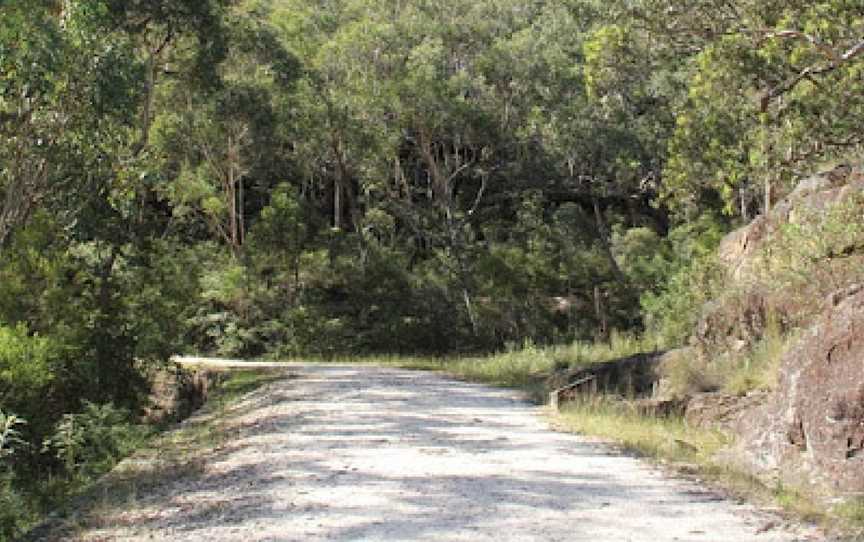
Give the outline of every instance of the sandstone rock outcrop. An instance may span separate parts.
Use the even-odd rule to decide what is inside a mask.
[[[864,495],[864,286],[857,286],[831,296],[821,316],[783,357],[778,389],[767,402],[738,417],[736,428],[741,437],[740,447],[749,466],[758,474],[770,473],[787,483],[801,483],[818,488],[829,494],[847,494]]]
[[[684,414],[685,420],[691,426],[707,429],[712,428],[717,428],[729,431],[733,431],[743,423],[746,417],[752,414],[753,409],[761,407],[766,401],[768,396],[767,392],[755,392],[742,397],[720,392],[696,394],[688,400]]]
[[[767,216],[759,216],[749,224],[730,233],[722,240],[718,249],[718,258],[733,280],[740,281],[748,279],[758,262],[760,251],[770,239],[771,235],[785,224],[798,224],[810,214],[824,211],[830,207],[846,201],[854,195],[864,193],[864,168],[849,168],[849,173],[841,178],[833,174],[833,170],[802,180],[788,196],[777,203]]]
[[[818,311],[818,304],[812,302],[829,293],[831,288],[847,286],[847,282],[834,286],[830,284],[839,275],[849,275],[848,268],[859,264],[864,270],[864,238],[861,246],[836,247],[838,257],[821,262],[818,268],[824,276],[815,277],[799,291],[791,292],[778,289],[775,265],[771,260],[784,248],[775,246],[779,232],[790,226],[817,223],[826,217],[831,209],[864,196],[864,168],[847,166],[819,174],[803,180],[788,196],[777,203],[768,215],[758,217],[749,224],[730,233],[721,241],[717,254],[719,263],[726,275],[726,291],[723,296],[706,306],[693,337],[693,343],[698,345],[703,351],[734,350],[737,345],[751,345],[761,338],[767,324],[772,321],[784,330],[810,321]],[[854,257],[841,261],[852,253]],[[833,271],[844,265],[844,270]],[[853,277],[857,281],[864,277]]]
[[[706,360],[730,359],[758,342],[771,320],[785,331],[793,329],[803,330],[783,357],[776,391],[739,397],[719,393],[694,396],[687,405],[686,418],[691,425],[726,429],[737,436],[736,453],[731,454],[755,475],[816,490],[827,496],[864,495],[864,285],[864,266],[864,236],[855,230],[831,240],[803,237],[803,242],[826,242],[825,253],[813,253],[789,243],[777,243],[781,231],[799,225],[818,234],[835,232],[844,226],[843,218],[832,218],[837,224],[823,222],[839,204],[850,202],[853,206],[842,215],[857,224],[864,201],[864,169],[845,166],[805,179],[767,215],[728,235],[721,243],[717,256],[726,276],[725,291],[705,308],[692,340]],[[777,256],[784,249],[794,257],[809,258],[806,269],[810,275],[790,281],[780,273]]]

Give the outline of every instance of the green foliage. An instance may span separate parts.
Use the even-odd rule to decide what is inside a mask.
[[[251,236],[262,245],[262,252],[268,250],[272,253],[281,254],[299,253],[302,249],[302,243],[306,234],[306,218],[301,204],[293,187],[287,184],[281,184],[271,191],[269,205],[262,209],[259,220]]]
[[[762,253],[760,278],[771,290],[807,309],[813,299],[822,299],[830,293],[857,283],[860,279],[861,256],[864,251],[864,219],[862,215],[864,200],[861,195],[855,195],[826,210],[812,209],[802,209],[774,236]]]
[[[32,520],[32,515],[29,511],[26,500],[17,489],[12,486],[10,474],[0,471],[0,540],[14,540],[17,536],[21,535]]]
[[[82,412],[71,414],[65,414],[56,426],[52,435],[43,441],[43,451],[52,453],[64,466],[67,473],[79,476],[90,477],[101,473],[115,464],[118,459],[123,457],[138,446],[147,435],[147,431],[141,427],[131,423],[129,413],[109,403],[101,405],[85,401]]]
[[[22,324],[12,328],[0,326],[0,405],[7,409],[22,413],[35,424],[36,432],[45,426],[46,400],[50,400],[51,391],[58,376],[60,350],[56,342],[48,338],[28,335],[26,327]],[[17,418],[13,417],[4,420],[12,425],[7,426],[11,431]]]
[[[614,232],[612,243],[613,252],[622,270],[639,292],[653,292],[658,290],[665,282],[671,266],[670,243],[666,241],[652,229],[643,227],[629,229],[623,232],[619,231]]]
[[[6,468],[6,464],[5,460],[13,455],[17,447],[26,446],[27,443],[22,439],[22,434],[17,428],[26,424],[26,421],[12,414],[8,414],[0,410],[0,472],[5,472]]]
[[[735,363],[729,363],[724,372],[723,384],[725,391],[733,394],[744,395],[754,390],[769,391],[776,389],[780,372],[780,363],[782,358],[795,339],[795,333],[785,337],[780,330],[777,323],[769,324],[763,338],[740,359]]]
[[[674,346],[682,344],[691,332],[705,304],[717,294],[722,286],[724,275],[717,262],[714,252],[727,228],[724,223],[709,215],[704,215],[700,220],[685,224],[673,230],[664,242],[664,248],[656,253],[646,262],[644,257],[637,262],[649,264],[639,268],[643,275],[664,277],[654,288],[645,290],[640,300],[644,316],[647,333],[654,336],[660,345]]]
[[[553,372],[568,369],[579,369],[595,364],[616,360],[652,350],[653,346],[643,339],[629,334],[613,333],[608,343],[576,341],[570,343],[541,347],[529,341],[510,347],[499,352],[483,356],[459,356],[429,360],[413,358],[395,358],[392,363],[402,366],[439,370],[478,382],[523,389],[537,402],[542,403],[548,398],[547,379]],[[375,362],[381,362],[381,358],[372,358]]]
[[[20,429],[27,423],[23,419],[0,410],[0,540],[10,539],[18,534],[28,521],[27,507],[23,498],[12,484],[14,472],[10,462],[17,450],[25,450],[28,444],[24,439]]]
[[[601,395],[568,404],[562,413],[563,422],[567,428],[577,432],[614,440],[629,450],[650,458],[674,461],[706,467],[715,465],[715,454],[730,442],[728,437],[718,431],[698,430],[688,426],[681,418],[648,417],[640,415],[631,404]]]
[[[630,51],[614,74],[627,74],[643,54],[658,60],[665,71],[678,74],[685,83],[678,92],[674,133],[668,140],[668,157],[663,188],[668,204],[688,213],[709,207],[747,216],[765,202],[764,184],[772,189],[771,203],[790,188],[790,183],[802,172],[811,172],[825,161],[842,157],[861,144],[855,127],[864,112],[860,76],[862,66],[860,24],[864,13],[857,3],[830,1],[777,3],[766,0],[741,0],[730,3],[699,1],[683,9],[679,1],[667,0],[658,2],[616,3],[628,30],[649,47]]]

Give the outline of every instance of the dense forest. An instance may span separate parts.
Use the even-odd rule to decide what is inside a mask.
[[[557,0],[0,0],[0,525],[14,533],[18,513],[57,490],[50,482],[33,488],[34,473],[49,473],[57,485],[112,442],[111,428],[138,415],[147,395],[146,373],[175,353],[196,352],[239,357],[380,353],[445,355],[583,340],[605,341],[614,332],[647,334],[660,346],[683,342],[705,298],[702,282],[710,279],[710,255],[724,232],[770,208],[802,176],[859,156],[864,135],[864,3],[850,0]]]

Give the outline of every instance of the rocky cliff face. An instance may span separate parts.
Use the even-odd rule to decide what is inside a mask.
[[[739,448],[747,465],[759,474],[772,474],[785,482],[813,486],[829,494],[864,494],[864,286],[856,286],[831,296],[818,320],[804,333],[782,361],[778,388],[765,403],[738,417],[736,429],[740,436]]]
[[[807,272],[813,276],[798,277],[791,291],[783,286],[788,282],[778,275],[778,261],[782,260],[782,251],[793,252],[799,249],[788,237],[786,241],[794,246],[776,246],[780,233],[809,228],[818,230],[818,222],[845,204],[852,207],[851,212],[864,213],[864,168],[843,167],[803,180],[791,194],[777,204],[767,216],[760,216],[749,224],[727,235],[720,244],[717,258],[728,276],[725,295],[706,309],[694,337],[694,342],[704,350],[728,350],[751,344],[760,338],[768,321],[772,319],[786,329],[806,326],[818,313],[820,300],[835,291],[864,280],[864,238],[848,235],[840,240],[843,232],[830,231],[837,239],[824,239],[826,245],[835,242],[837,246],[824,246],[824,253],[816,253],[816,247],[806,247],[812,252],[801,257],[822,259]]]
[[[776,204],[767,216],[759,216],[748,225],[729,234],[722,241],[718,250],[719,259],[735,281],[742,282],[752,279],[758,268],[761,251],[771,239],[772,235],[786,224],[801,224],[815,213],[822,213],[864,192],[864,167],[849,168],[841,166],[830,171],[802,180],[791,194]]]
[[[739,436],[735,457],[756,475],[817,489],[827,495],[864,495],[864,235],[854,228],[834,246],[819,247],[819,261],[807,262],[810,276],[802,277],[791,290],[777,277],[777,266],[766,260],[781,229],[821,219],[843,202],[864,201],[864,171],[860,168],[842,168],[806,180],[768,215],[729,235],[721,244],[719,258],[727,272],[729,289],[737,292],[707,307],[694,339],[705,355],[717,358],[719,352],[729,351],[757,340],[770,317],[779,320],[786,329],[799,329],[798,339],[780,360],[780,373],[775,391],[737,399],[717,394],[693,400],[688,408],[688,418],[692,423],[721,425]],[[864,206],[851,210],[860,217]],[[842,218],[834,230],[843,230]],[[824,241],[817,235],[814,242]]]

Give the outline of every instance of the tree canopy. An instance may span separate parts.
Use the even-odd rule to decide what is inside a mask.
[[[180,351],[242,356],[373,352],[442,354],[502,349],[520,344],[607,338],[613,330],[642,332],[659,311],[684,313],[660,298],[681,286],[670,277],[707,254],[725,230],[768,209],[804,174],[860,158],[864,117],[864,6],[857,1],[503,0],[343,0],[0,0],[0,411],[29,421],[19,432],[32,443],[49,436],[63,415],[104,403],[136,413],[144,403],[147,370]],[[35,451],[14,467],[16,484],[41,467],[62,471],[63,463]]]

